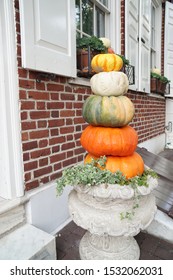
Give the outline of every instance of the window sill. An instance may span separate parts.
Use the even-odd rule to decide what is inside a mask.
[[[165,96],[155,93],[149,93],[147,94],[149,97],[153,97],[161,99],[165,99]]]
[[[77,77],[78,78],[72,78],[68,79],[68,82],[69,84],[78,85],[90,87],[90,79],[85,78],[81,78]],[[144,93],[150,97],[152,97],[160,99],[164,99],[168,96],[164,96],[156,93],[146,93],[146,92]],[[132,92],[136,90],[131,89],[130,91],[132,91]]]
[[[76,77],[78,78],[72,78],[68,79],[68,83],[71,84],[85,86],[90,87],[90,79],[84,78],[80,78]]]

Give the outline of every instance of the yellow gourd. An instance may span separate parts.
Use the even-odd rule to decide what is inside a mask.
[[[92,68],[96,73],[101,72],[120,71],[123,66],[123,61],[121,57],[115,54],[99,54],[95,56],[94,56],[91,62],[91,66]]]

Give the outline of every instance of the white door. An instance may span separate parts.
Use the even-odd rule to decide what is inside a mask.
[[[173,97],[173,4],[166,1],[165,20],[165,38],[164,57],[164,74],[170,81],[171,79],[170,88],[170,95],[168,95]]]
[[[22,55],[22,66],[29,69],[52,73],[65,76],[76,77],[76,54],[75,9],[75,0],[62,0],[64,1],[56,0],[19,0],[20,8],[21,37]]]
[[[139,67],[139,61],[138,57],[139,49],[138,50],[139,42],[139,1],[137,0],[128,0],[126,1],[125,10],[125,28],[126,32],[125,41],[125,50],[126,58],[129,59],[131,65],[135,66],[135,85],[131,86],[129,87],[134,90],[138,90],[139,84],[139,73],[138,75]]]
[[[125,41],[125,53],[131,64],[135,66],[135,85],[129,87],[134,90],[138,90],[144,92],[150,92],[150,32],[151,10],[151,0],[140,1],[138,0],[127,0],[125,8],[126,13],[125,18],[125,28],[126,32]]]
[[[21,148],[20,129],[19,111],[18,96],[17,63],[16,52],[16,48],[15,39],[16,41],[14,22],[14,16],[13,1],[9,0],[1,0],[0,3],[0,197],[7,199],[11,199],[22,196],[24,194],[23,181],[22,158]]]

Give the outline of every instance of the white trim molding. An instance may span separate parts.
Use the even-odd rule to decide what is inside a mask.
[[[0,192],[0,196],[6,199],[13,199],[24,195],[24,183],[23,174],[22,153],[20,129],[19,104],[19,90],[18,86],[17,63],[16,39],[15,22],[14,1],[8,0],[0,0],[0,41],[2,41],[0,45],[0,60],[1,64],[0,71],[0,91],[1,89],[0,98],[2,112],[0,112],[0,127],[1,131],[0,144],[1,155],[0,156],[0,173],[1,177]]]

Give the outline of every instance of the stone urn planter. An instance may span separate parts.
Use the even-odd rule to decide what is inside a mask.
[[[81,185],[75,186],[69,195],[69,208],[70,214],[74,222],[79,226],[87,230],[80,243],[79,249],[80,257],[83,260],[138,260],[140,255],[140,250],[138,245],[133,236],[137,235],[140,231],[145,229],[152,221],[156,212],[155,198],[151,191],[157,186],[157,179],[148,176],[148,187],[140,186],[135,189],[127,185],[122,186],[118,185],[104,184],[96,186],[83,186]]]
[[[86,99],[83,105],[82,115],[84,119],[89,125],[83,130],[80,140],[82,146],[87,152],[83,165],[77,165],[64,171],[62,178],[59,180],[58,187],[60,193],[67,184],[73,186],[73,189],[69,195],[69,212],[74,222],[78,225],[87,230],[80,243],[80,258],[83,260],[131,260],[139,259],[140,253],[139,247],[134,238],[140,231],[148,227],[154,217],[156,210],[155,199],[151,191],[157,186],[156,174],[145,166],[142,158],[136,151],[138,140],[138,135],[134,128],[129,125],[133,118],[135,113],[135,109],[133,104],[129,98],[123,95],[127,93],[129,86],[129,82],[126,74],[120,71],[123,64],[123,59],[114,54],[100,54],[91,64],[96,71],[101,71],[93,76],[90,81],[91,89],[93,94]]]

